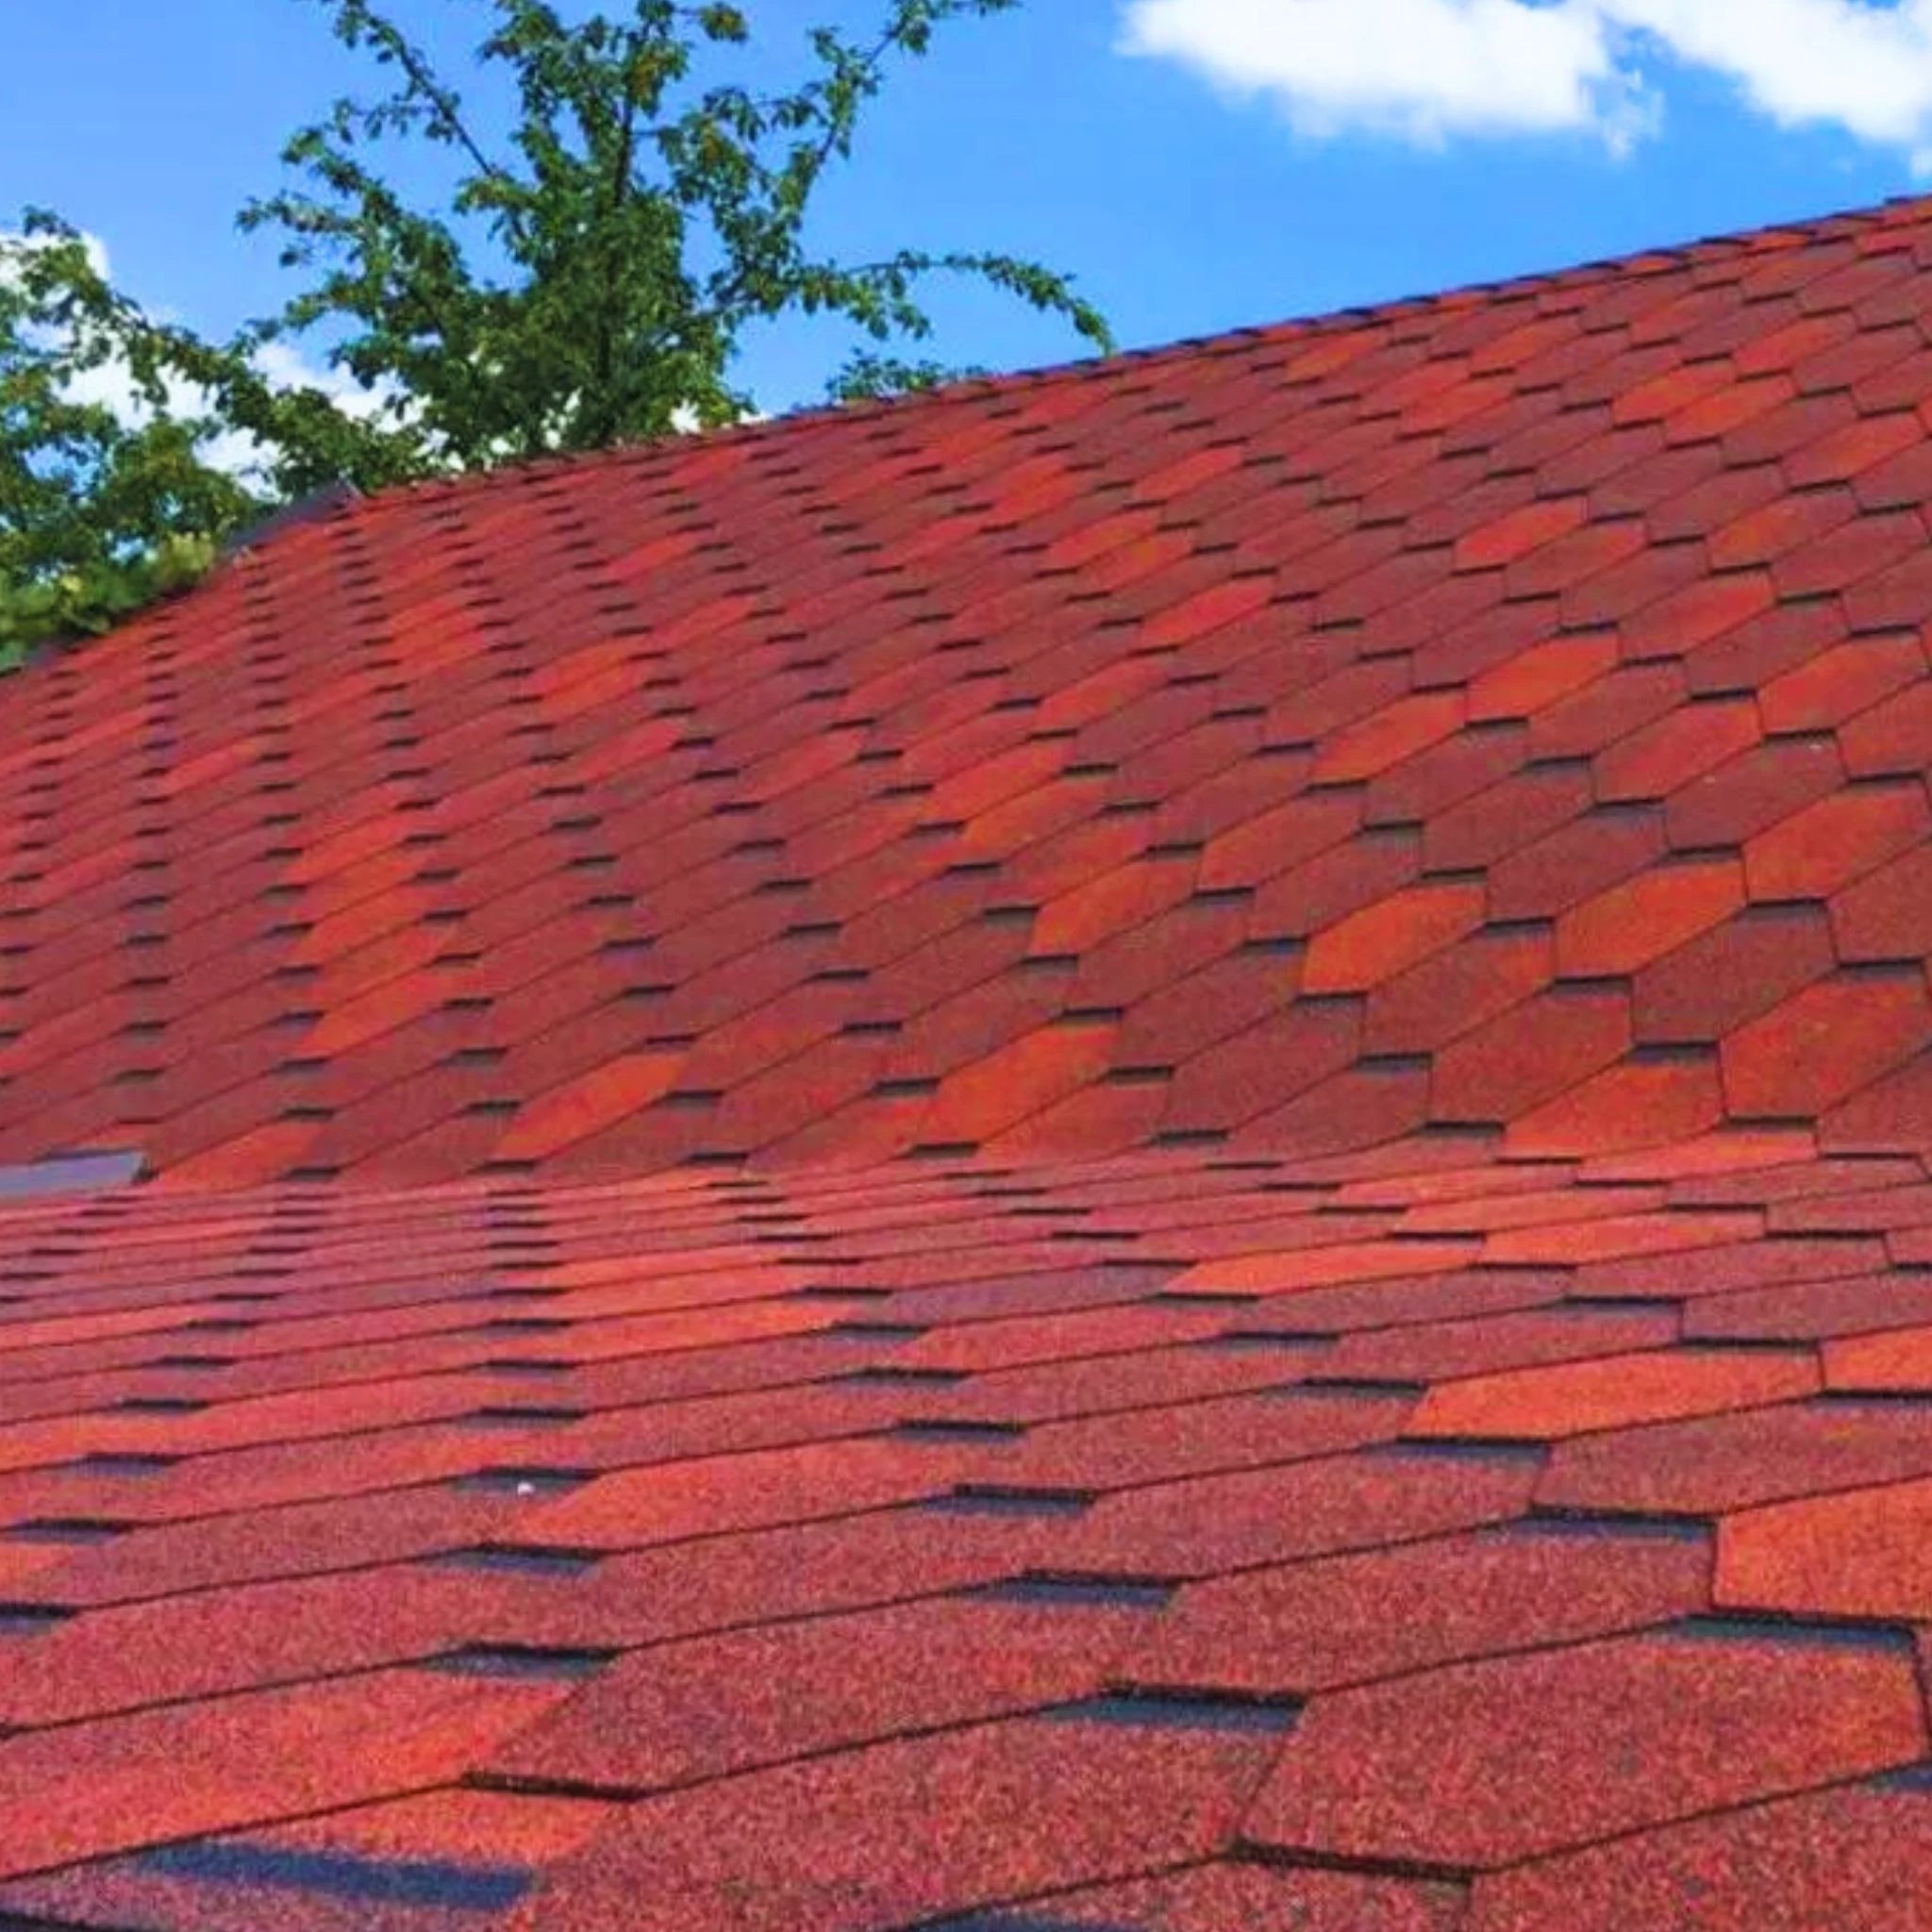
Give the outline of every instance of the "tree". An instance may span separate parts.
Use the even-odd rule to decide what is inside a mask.
[[[220,538],[275,507],[274,485],[222,465],[208,445],[230,429],[219,397],[240,407],[319,468],[376,470],[382,440],[315,393],[277,393],[240,351],[214,347],[151,319],[109,286],[98,256],[78,233],[45,211],[28,210],[20,235],[0,240],[0,671],[14,668],[39,641],[104,630],[140,606],[194,582],[212,565]]]
[[[457,87],[376,0],[308,0],[326,10],[334,36],[378,69],[388,90],[372,101],[341,100],[284,147],[289,184],[242,209],[241,226],[278,237],[280,262],[307,283],[280,310],[217,344],[149,316],[111,288],[79,234],[45,212],[30,212],[19,238],[0,239],[0,658],[37,633],[94,628],[199,564],[218,540],[269,508],[333,482],[373,489],[408,478],[635,441],[738,420],[756,405],[733,377],[742,337],[753,325],[800,313],[843,319],[857,344],[827,384],[833,400],[922,389],[952,373],[925,353],[934,326],[922,294],[934,276],[969,276],[1066,321],[1086,344],[1111,347],[1107,323],[1061,274],[1006,254],[907,250],[852,264],[808,247],[808,214],[828,170],[851,158],[861,117],[897,61],[924,57],[947,22],[1010,11],[1020,0],[888,0],[875,34],[860,41],[825,27],[809,34],[810,71],[791,90],[766,95],[698,71],[752,42],[750,9],[720,1],[630,0],[625,11],[569,21],[547,0],[467,0],[486,16],[477,74],[508,82],[508,138],[495,144]],[[280,387],[262,373],[273,345],[312,337],[367,400],[352,413],[313,386]],[[377,166],[378,150],[398,141],[428,143],[456,164],[443,207],[414,207]],[[91,374],[122,367],[145,411],[134,424],[100,401],[75,400]],[[240,476],[209,460],[213,438],[242,439],[258,459]]]

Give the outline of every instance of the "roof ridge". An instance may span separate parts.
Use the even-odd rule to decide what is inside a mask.
[[[808,428],[961,405],[1010,392],[1028,392],[1071,382],[1096,381],[1173,359],[1208,357],[1275,341],[1319,340],[1403,317],[1420,317],[1480,301],[1518,299],[1571,282],[1671,272],[1703,251],[1816,241],[1836,225],[1862,227],[1901,222],[1908,209],[1932,218],[1932,193],[1891,196],[1879,203],[1660,244],[1567,265],[1265,323],[1242,325],[1097,357],[1084,357],[942,384],[930,390],[853,403],[822,403],[736,424],[598,450],[545,454],[490,469],[406,483],[368,495],[356,510],[463,491],[513,478],[534,479],[587,469],[664,460]]]

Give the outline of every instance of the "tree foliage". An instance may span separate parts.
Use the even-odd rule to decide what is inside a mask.
[[[212,424],[169,407],[167,351],[136,309],[110,290],[82,239],[44,214],[30,212],[24,235],[0,260],[0,669],[12,664],[39,639],[104,628],[127,609],[199,574],[212,554],[208,534],[248,515],[253,500],[242,483],[205,461],[201,445]],[[134,424],[96,392],[105,371],[148,413]]]
[[[135,603],[194,575],[220,539],[275,506],[334,482],[367,490],[415,477],[641,441],[738,420],[757,405],[735,375],[742,338],[755,325],[802,314],[842,322],[855,344],[827,385],[833,400],[926,387],[952,373],[927,353],[934,329],[925,295],[936,277],[967,276],[1065,321],[1086,344],[1111,347],[1106,322],[1061,274],[1008,254],[907,249],[856,263],[815,251],[808,218],[826,174],[852,157],[862,116],[897,63],[924,57],[949,22],[1009,11],[1020,0],[890,0],[869,39],[814,29],[805,78],[773,94],[705,75],[751,45],[752,8],[721,1],[633,0],[620,12],[569,18],[548,0],[464,0],[482,19],[475,79],[501,83],[502,108],[485,118],[378,0],[306,0],[382,81],[374,98],[340,100],[284,147],[285,185],[242,209],[241,226],[274,237],[301,288],[280,309],[216,343],[150,316],[111,288],[82,237],[49,213],[30,212],[19,236],[0,239],[0,658],[39,636],[104,627]],[[364,400],[352,411],[316,387],[277,385],[264,374],[275,344],[311,341]],[[410,199],[380,165],[398,142],[440,150],[453,185],[440,207]],[[103,374],[115,371],[141,407],[134,417],[97,396]],[[213,460],[214,438],[253,452],[242,475]]]

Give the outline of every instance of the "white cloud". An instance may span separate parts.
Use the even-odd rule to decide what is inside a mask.
[[[1175,59],[1231,90],[1276,98],[1301,131],[1315,136],[1367,130],[1431,143],[1455,136],[1584,132],[1620,151],[1655,125],[1661,103],[1645,58],[1657,56],[1726,79],[1751,108],[1784,126],[1834,125],[1867,142],[1902,149],[1921,164],[1932,156],[1932,0],[1124,0],[1123,46],[1130,53]]]
[[[312,363],[291,345],[280,341],[265,344],[253,358],[258,371],[278,389],[308,388],[320,391],[348,417],[367,420],[383,408],[384,395],[365,389],[342,372]],[[136,427],[153,419],[156,412],[141,391],[126,362],[115,357],[76,374],[66,385],[66,392],[75,403],[106,405],[122,422]],[[228,430],[209,438],[200,447],[201,457],[212,466],[244,478],[261,475],[265,456],[260,444],[245,434]],[[208,392],[177,377],[166,380],[164,412],[171,417],[191,419],[208,413]],[[110,259],[105,244],[92,233],[81,235],[92,269],[105,279],[110,279]],[[43,242],[0,230],[0,244],[48,245]],[[158,320],[174,320],[166,310],[151,310]],[[0,257],[0,275],[7,272],[4,257]]]
[[[275,342],[265,345],[254,358],[256,367],[276,389],[309,388],[323,392],[345,416],[371,419],[381,408],[381,399],[337,371],[312,364],[288,344]],[[68,387],[76,401],[106,403],[123,422],[135,426],[151,419],[153,411],[138,391],[126,364],[113,359],[77,376]],[[260,478],[265,473],[266,454],[258,440],[243,432],[226,429],[201,442],[198,453],[206,463],[244,479]],[[192,418],[209,411],[208,392],[176,377],[166,382],[166,413],[173,417]]]
[[[1277,95],[1302,130],[1318,136],[1359,127],[1427,142],[1457,134],[1546,131],[1613,123],[1626,105],[1611,97],[1624,91],[1600,23],[1588,6],[1526,7],[1514,0],[1133,0],[1126,12],[1126,47],[1133,52],[1178,58],[1225,87]]]
[[[1734,82],[1754,108],[1784,125],[1836,125],[1865,141],[1923,153],[1932,141],[1932,0],[1902,0],[1895,6],[1873,6],[1861,0],[1602,0],[1613,22],[1627,30],[1651,35],[1678,59],[1713,70]]]
[[[0,229],[0,243],[10,252],[50,248],[58,244],[58,237],[45,235],[35,235]],[[110,267],[105,245],[98,238],[82,231],[78,237],[91,266],[97,275],[106,277]],[[0,281],[11,287],[19,280],[18,275],[5,256],[0,256]]]

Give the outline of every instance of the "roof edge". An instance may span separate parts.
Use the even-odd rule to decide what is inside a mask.
[[[930,390],[853,403],[824,403],[711,429],[597,450],[549,454],[490,469],[401,484],[365,499],[373,504],[456,494],[508,476],[540,477],[590,468],[652,462],[822,425],[922,411],[1116,375],[1177,359],[1229,354],[1262,343],[1311,340],[1483,302],[1524,299],[1553,289],[1613,278],[1671,273],[1706,253],[1767,246],[1799,246],[1842,229],[1852,233],[1899,221],[1907,209],[1932,219],[1932,194],[1911,194],[1757,227],[1709,234],[1558,267],[1263,324],[1245,325],[1100,357],[1084,357],[943,384]]]

